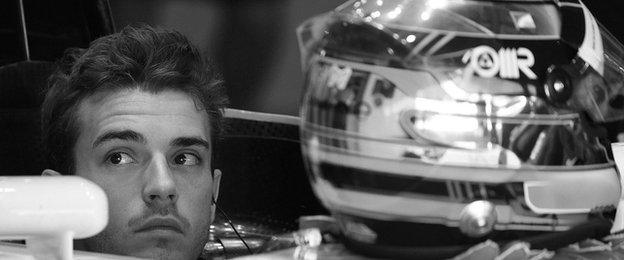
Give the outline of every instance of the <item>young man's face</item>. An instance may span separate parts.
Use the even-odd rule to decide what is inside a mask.
[[[212,199],[217,192],[220,176],[211,176],[211,159],[212,145],[210,141],[209,120],[205,111],[197,109],[191,97],[181,92],[167,91],[155,94],[133,89],[107,94],[100,94],[85,100],[79,106],[78,114],[79,134],[74,152],[76,175],[84,177],[96,183],[105,190],[109,201],[109,223],[103,232],[84,241],[87,250],[160,259],[194,259],[199,255],[207,239],[207,233],[214,214]]]

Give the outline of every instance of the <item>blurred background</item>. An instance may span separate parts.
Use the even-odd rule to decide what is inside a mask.
[[[112,14],[118,29],[126,25],[141,22],[175,29],[186,35],[209,56],[213,57],[220,66],[227,83],[228,93],[231,99],[232,107],[249,110],[293,115],[297,115],[300,91],[303,84],[295,28],[306,19],[320,13],[330,11],[344,1],[338,0],[239,0],[232,1],[204,0],[184,0],[178,1],[156,0],[140,0],[136,1],[110,0]]]
[[[302,81],[295,28],[308,17],[331,10],[343,1],[337,0],[237,0],[233,1],[189,0],[174,1],[160,0],[140,0],[136,1],[110,0],[111,10],[118,30],[129,24],[140,22],[175,29],[188,36],[206,54],[214,58],[221,68],[226,81],[232,107],[249,110],[294,115],[298,114],[298,104]]]

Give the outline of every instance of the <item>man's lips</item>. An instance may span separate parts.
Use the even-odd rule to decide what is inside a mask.
[[[140,225],[135,231],[136,233],[154,231],[162,230],[165,231],[171,231],[182,234],[184,233],[180,221],[172,218],[152,218],[147,220],[144,224]]]

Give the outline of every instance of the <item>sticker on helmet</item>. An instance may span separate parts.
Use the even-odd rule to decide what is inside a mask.
[[[519,79],[521,73],[530,79],[537,79],[537,75],[531,69],[535,62],[534,54],[528,49],[523,47],[517,48],[502,48],[497,51],[489,46],[483,45],[472,49],[465,53],[462,58],[462,62],[467,65],[473,71],[477,73],[480,77],[491,78],[498,75],[500,78],[509,79]]]

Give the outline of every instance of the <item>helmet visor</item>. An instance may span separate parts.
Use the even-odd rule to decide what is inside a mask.
[[[590,128],[579,114],[553,107],[537,98],[500,92],[484,94],[468,94],[461,92],[457,82],[450,78],[440,80],[435,73],[384,67],[351,62],[318,56],[310,65],[308,73],[308,85],[302,114],[305,121],[304,133],[309,129],[308,137],[315,137],[318,144],[363,155],[395,159],[414,158],[428,162],[455,165],[520,168],[530,166],[544,166],[561,167],[608,164],[606,150],[595,135],[596,129]],[[510,91],[517,87],[517,83],[494,79],[489,83],[482,78],[476,83],[491,84],[503,83]]]

